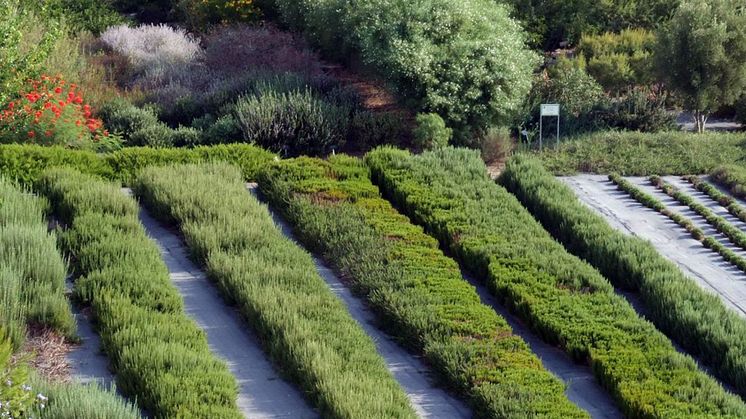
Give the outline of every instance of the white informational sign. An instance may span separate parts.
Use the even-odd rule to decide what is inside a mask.
[[[553,116],[557,117],[560,116],[560,105],[558,104],[541,104],[541,112],[540,116]]]

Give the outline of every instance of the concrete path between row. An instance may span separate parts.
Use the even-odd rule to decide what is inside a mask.
[[[279,376],[267,358],[257,337],[250,331],[249,327],[236,310],[226,305],[215,286],[208,280],[203,272],[189,259],[186,247],[178,233],[161,225],[142,208],[140,218],[149,235],[157,244],[170,273],[171,280],[184,299],[186,313],[206,332],[209,345],[213,353],[224,360],[239,383],[238,407],[246,418],[315,418],[319,415],[307,404],[298,390]]]
[[[746,317],[746,275],[731,264],[722,259],[720,255],[706,248],[698,241],[692,238],[690,234],[667,217],[640,204],[625,192],[621,191],[603,175],[580,175],[561,179],[574,190],[579,199],[604,217],[610,225],[620,231],[650,241],[661,254],[676,264],[686,274],[704,289],[720,297],[725,304],[740,315]],[[673,199],[665,200],[665,194],[660,193],[655,195],[667,204],[672,203]],[[647,181],[640,178],[631,180],[640,186]],[[644,189],[649,192],[655,192],[652,187]]]
[[[374,313],[368,309],[364,301],[354,296],[351,292],[329,267],[317,257],[313,256],[317,271],[332,291],[347,307],[350,314],[374,341],[379,353],[384,359],[388,368],[406,393],[412,405],[419,417],[426,418],[468,418],[472,417],[471,411],[465,404],[442,389],[434,386],[427,367],[421,359],[402,348],[390,337],[376,327],[376,318]],[[290,226],[270,208],[273,219],[285,236],[298,243]],[[249,184],[248,189],[256,198],[258,194],[255,185]]]

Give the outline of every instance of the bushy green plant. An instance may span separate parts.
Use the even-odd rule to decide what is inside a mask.
[[[31,393],[26,387],[28,382],[29,372],[28,366],[22,361],[14,361],[12,357],[13,353],[13,347],[12,343],[7,336],[3,325],[0,323],[0,417],[17,418],[30,416],[32,408],[36,401],[35,394]]]
[[[571,252],[589,262],[618,287],[639,292],[646,307],[647,316],[660,329],[690,352],[711,366],[717,375],[743,393],[746,388],[742,377],[746,372],[743,354],[746,349],[746,322],[728,308],[716,297],[703,290],[674,264],[661,255],[649,242],[614,230],[603,218],[581,203],[572,191],[544,168],[538,160],[519,155],[508,162],[506,169],[499,178],[500,183],[513,193],[544,227]],[[666,209],[659,201],[637,196],[656,210]]]
[[[64,383],[52,383],[33,376],[30,385],[36,393],[41,394],[47,399],[42,409],[37,402],[33,416],[43,419],[64,419],[79,418],[102,419],[137,419],[141,417],[138,409],[131,403],[117,395],[114,388],[107,390],[94,383],[84,385]]]
[[[416,126],[413,132],[414,142],[417,147],[424,150],[440,149],[447,146],[452,137],[453,131],[446,126],[445,122],[439,115],[432,113],[426,114],[418,114],[416,117]]]
[[[347,136],[348,122],[350,115],[350,109],[334,105],[315,96],[310,90],[285,93],[268,92],[257,96],[249,96],[239,99],[234,108],[235,116],[240,125],[246,140],[276,152],[282,152],[291,156],[306,154],[311,155],[322,155],[342,146]]]
[[[512,194],[490,180],[477,152],[450,148],[413,157],[405,151],[381,149],[369,153],[367,158],[374,180],[397,206],[422,225],[458,258],[463,266],[488,283],[491,290],[539,333],[546,342],[558,345],[577,361],[590,362],[597,378],[620,405],[622,411],[631,416],[741,416],[746,414],[746,406],[740,398],[729,393],[716,381],[700,370],[694,360],[678,352],[669,340],[650,323],[639,316],[624,298],[616,294],[611,284],[590,265],[569,253],[549,235]]]
[[[741,198],[746,198],[746,167],[733,164],[728,164],[726,165],[719,166],[712,170],[711,177],[713,181],[728,189],[734,196]]]
[[[66,265],[56,246],[56,236],[47,232],[46,211],[47,205],[41,198],[35,197],[4,178],[0,177],[0,245],[0,262],[2,278],[0,282],[0,297],[4,303],[0,315],[0,323],[8,332],[16,349],[20,347],[25,338],[25,322],[32,322],[52,328],[70,340],[76,339],[76,324],[65,294]]]
[[[224,164],[214,165],[185,165],[145,169],[136,180],[134,190],[143,203],[158,217],[178,224],[195,259],[202,263],[210,279],[214,281],[228,301],[235,302],[242,315],[258,334],[268,355],[303,392],[324,417],[416,417],[405,394],[388,371],[373,342],[355,321],[317,273],[312,258],[278,230],[265,206],[249,195],[238,169]]]
[[[642,176],[655,174],[666,175],[686,175],[694,173],[706,173],[721,165],[739,163],[746,157],[745,136],[738,134],[709,133],[703,136],[684,132],[664,132],[658,133],[622,132],[607,131],[579,136],[563,141],[557,149],[548,149],[538,155],[549,170],[556,174],[569,174],[577,172],[588,172],[605,174],[616,172],[625,175],[635,175]]]
[[[607,109],[602,116],[609,127],[636,131],[647,132],[674,131],[678,128],[676,120],[677,114],[668,110],[667,102],[669,98],[668,94],[660,88],[632,87],[627,90],[624,95],[609,102]]]
[[[56,214],[68,227],[60,240],[74,262],[74,271],[82,277],[77,280],[74,292],[79,300],[91,303],[104,349],[116,373],[117,384],[123,393],[137,399],[138,405],[157,417],[204,417],[237,418],[241,416],[236,404],[238,385],[224,363],[211,354],[204,332],[183,312],[181,298],[170,280],[168,270],[155,243],[150,240],[138,219],[139,207],[134,199],[123,194],[118,186],[72,170],[56,168],[45,171],[37,186],[50,200]]]
[[[618,33],[607,32],[599,35],[584,35],[580,40],[578,47],[579,54],[587,61],[587,71],[607,90],[618,92],[626,89],[634,85],[651,85],[654,81],[654,65],[652,56],[655,45],[655,34],[649,30],[641,29],[625,29]]]
[[[368,0],[311,2],[292,0],[266,0],[259,3],[271,14],[277,14],[283,23],[306,34],[317,45],[330,55],[342,59],[354,56],[393,85],[402,97],[410,100],[418,111],[438,113],[462,140],[492,124],[507,121],[517,110],[530,86],[533,69],[538,63],[537,56],[525,46],[525,37],[520,25],[509,17],[507,8],[492,0],[472,0],[456,2],[441,0],[428,0],[416,3],[406,0]]]
[[[338,154],[327,161],[304,158],[279,162],[268,167],[260,176],[261,190],[292,222],[299,237],[310,247],[319,251],[366,300],[379,316],[380,323],[403,344],[421,354],[448,386],[457,389],[470,400],[478,417],[519,416],[584,417],[583,413],[563,396],[563,385],[547,372],[521,339],[513,334],[504,319],[482,303],[473,288],[463,279],[456,263],[441,252],[436,241],[410,222],[381,197],[368,176],[368,170],[360,160]],[[497,359],[506,359],[498,369],[492,362]]]

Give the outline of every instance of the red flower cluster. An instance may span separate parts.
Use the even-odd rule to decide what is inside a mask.
[[[103,124],[101,120],[92,117],[92,111],[90,105],[84,103],[83,97],[75,84],[66,82],[61,76],[52,77],[44,75],[40,80],[30,80],[28,84],[30,91],[22,92],[21,98],[8,104],[5,110],[0,111],[0,130],[13,131],[17,134],[22,134],[25,129],[28,139],[34,139],[41,133],[46,137],[52,137],[59,134],[60,129],[65,129],[65,136],[80,140],[91,137],[95,141],[99,139],[101,135],[108,136],[108,131],[102,131]]]

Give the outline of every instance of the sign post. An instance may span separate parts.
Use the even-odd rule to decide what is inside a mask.
[[[540,109],[540,151],[543,145],[543,117],[556,117],[557,124],[556,135],[556,141],[559,146],[560,121],[560,104],[541,104]]]

